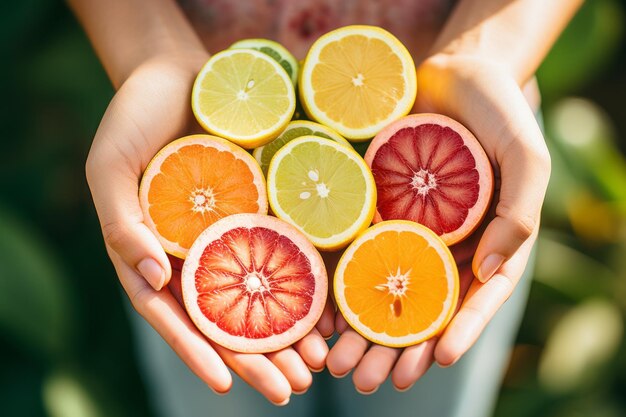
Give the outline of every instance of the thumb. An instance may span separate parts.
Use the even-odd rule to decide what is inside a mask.
[[[124,263],[141,275],[155,290],[159,290],[170,281],[171,273],[171,266],[166,254],[155,235],[144,222],[144,216],[139,203],[138,186],[143,164],[142,157],[137,146],[133,144],[133,139],[142,133],[132,129],[132,124],[111,116],[110,106],[97,132],[86,165],[86,175],[101,225],[105,243],[120,256]]]
[[[127,265],[139,273],[157,291],[167,284],[171,276],[171,267],[168,259],[160,243],[154,234],[145,223],[138,199],[138,178],[120,173],[102,169],[97,162],[88,164],[88,181],[99,218],[105,243],[118,254]]]

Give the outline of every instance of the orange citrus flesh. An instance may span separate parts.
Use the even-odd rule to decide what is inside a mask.
[[[226,216],[236,213],[267,213],[267,200],[265,186],[260,168],[254,159],[242,149],[222,139],[206,135],[195,135],[173,142],[161,151],[153,160],[146,170],[140,188],[140,200],[148,225],[155,231],[166,251],[181,258],[185,257],[187,251],[201,232],[212,223]]]
[[[335,275],[335,295],[338,306],[349,324],[367,339],[386,346],[397,347],[412,345],[434,336],[444,328],[450,320],[457,301],[459,288],[458,273],[454,259],[444,243],[431,231],[425,227],[409,221],[388,221],[377,224],[359,236],[347,250],[339,262]]]

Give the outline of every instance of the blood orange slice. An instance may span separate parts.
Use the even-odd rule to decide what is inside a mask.
[[[443,115],[429,114],[415,114],[403,118],[389,125],[374,138],[365,155],[365,160],[372,170],[378,193],[377,208],[374,222],[393,219],[411,220],[427,226],[440,236],[446,244],[452,245],[468,237],[480,224],[489,206],[494,188],[493,172],[488,158],[480,144],[471,132],[459,123]]]
[[[306,237],[289,224],[270,216],[255,214],[237,214],[225,218],[213,224],[200,235],[189,251],[182,270],[182,290],[184,302],[189,315],[196,325],[208,338],[225,347],[239,352],[258,353],[275,351],[291,345],[309,332],[320,318],[327,296],[328,285],[326,272],[322,258]]]
[[[220,138],[207,135],[193,135],[173,141],[156,154],[144,172],[139,189],[139,197],[146,224],[152,229],[167,252],[179,258],[185,258],[187,252],[196,238],[205,228],[219,219],[231,214],[249,212],[267,214],[268,206],[265,182],[261,169],[252,156],[240,147]]]

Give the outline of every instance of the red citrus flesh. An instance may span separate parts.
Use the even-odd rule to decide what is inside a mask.
[[[328,281],[322,258],[310,242],[294,227],[276,218],[259,214],[236,214],[222,219],[207,228],[198,238],[190,250],[182,269],[182,289],[185,306],[191,318],[199,329],[210,339],[223,346],[239,352],[258,353],[275,351],[291,345],[309,332],[319,320],[327,297]]]
[[[493,192],[493,172],[488,158],[480,144],[471,132],[459,123],[443,115],[431,114],[416,114],[402,118],[383,129],[372,141],[365,155],[365,159],[372,171],[378,192],[377,211],[373,222],[396,219],[411,220],[427,226],[440,236],[447,245],[452,245],[465,239],[477,228],[487,211]]]

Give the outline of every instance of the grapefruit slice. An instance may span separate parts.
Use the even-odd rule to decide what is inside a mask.
[[[438,234],[446,244],[453,245],[468,237],[479,225],[487,212],[493,193],[494,184],[493,173],[489,160],[479,142],[469,130],[459,123],[443,115],[431,114],[416,114],[404,117],[385,128],[374,138],[365,155],[365,160],[372,170],[378,194],[377,209],[374,222],[395,219],[411,220],[427,226]]]
[[[443,241],[429,229],[414,222],[395,220],[378,223],[364,232],[348,247],[338,263],[334,278],[334,292],[337,305],[347,322],[361,335],[372,342],[391,347],[403,347],[419,343],[438,334],[450,321],[458,300],[459,292],[459,279],[457,267],[450,251]]]
[[[237,214],[222,219],[210,226],[200,235],[190,250],[182,269],[182,290],[184,303],[189,315],[200,331],[213,341],[232,350],[249,353],[264,353],[278,350],[291,345],[309,332],[319,320],[326,301],[328,286],[326,271],[321,256],[307,239],[292,226],[274,217],[256,214]]]
[[[392,34],[378,27],[361,25],[341,27],[323,35],[311,46],[301,69],[301,77],[299,81],[299,93],[303,108],[310,118],[332,128],[348,139],[357,141],[370,139],[389,123],[409,113],[416,96],[416,70],[411,55],[401,42]]]
[[[251,155],[241,148],[224,139],[207,135],[193,135],[173,141],[158,152],[148,165],[143,175],[139,189],[139,198],[146,224],[156,235],[166,252],[183,259],[197,236],[207,227],[219,219],[228,215],[238,213],[268,213],[267,195],[264,177],[259,166]]]

